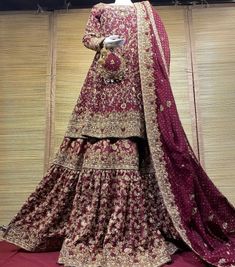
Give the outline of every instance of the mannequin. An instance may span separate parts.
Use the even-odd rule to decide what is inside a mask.
[[[130,0],[116,0],[115,3],[111,4],[112,5],[133,5],[132,1]]]
[[[115,48],[115,47],[123,45],[124,41],[124,39],[119,37],[118,35],[111,35],[107,37],[106,37],[103,42],[103,44],[105,47],[106,48]],[[133,5],[133,4],[131,0],[116,0],[115,3],[109,5],[125,5],[129,6]]]

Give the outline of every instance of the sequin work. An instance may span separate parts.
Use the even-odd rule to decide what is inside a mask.
[[[89,70],[76,105],[71,115],[65,135],[69,137],[75,137],[94,136],[102,138],[111,136],[116,137],[124,137],[135,136],[144,138],[145,132],[144,120],[140,82],[138,58],[137,35],[136,11],[134,6],[119,6],[100,3],[93,6],[85,31],[83,41],[86,47],[97,51],[96,55]],[[114,48],[113,52],[124,58],[126,67],[125,72],[125,78],[120,82],[106,84],[102,76],[98,71],[99,67],[98,61],[100,48],[100,44],[104,38],[114,34],[124,38],[125,42],[123,46]]]

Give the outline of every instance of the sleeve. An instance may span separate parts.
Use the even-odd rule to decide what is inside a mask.
[[[86,23],[85,32],[82,41],[85,47],[96,51],[100,51],[102,47],[105,36],[102,36],[102,32],[100,20],[101,14],[101,8],[99,4],[92,6],[91,12],[89,16],[87,24]]]

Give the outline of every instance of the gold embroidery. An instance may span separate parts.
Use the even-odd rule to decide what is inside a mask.
[[[102,47],[102,43],[105,38],[105,36],[101,36],[101,32],[100,27],[101,27],[99,19],[99,16],[96,15],[99,10],[99,8],[100,4],[95,4],[92,9],[86,25],[84,34],[82,40],[83,44],[88,48],[94,50],[98,52],[100,51]]]
[[[163,105],[160,105],[160,111],[163,111],[164,109]]]
[[[146,128],[151,154],[152,155],[154,168],[156,172],[156,177],[158,177],[158,181],[163,197],[164,202],[171,217],[175,227],[180,234],[183,239],[187,244],[191,246],[191,244],[186,234],[186,232],[182,224],[180,215],[176,204],[174,198],[168,179],[168,174],[165,167],[166,163],[164,159],[164,153],[162,148],[162,144],[160,138],[160,133],[157,122],[155,119],[157,115],[155,109],[155,105],[154,105],[156,96],[154,92],[155,91],[154,84],[154,78],[151,72],[146,66],[150,64],[150,60],[154,58],[151,54],[151,44],[145,36],[145,32],[148,32],[150,26],[145,17],[146,17],[144,5],[140,3],[136,3],[137,11],[138,38],[139,62],[140,66],[141,84],[144,106],[148,107],[148,109],[144,109],[145,114]],[[149,1],[144,1],[149,9],[151,8]],[[152,123],[153,120],[156,123]]]
[[[172,243],[163,241],[163,237],[155,240],[154,247],[151,252],[147,250],[140,246],[135,256],[131,253],[133,253],[132,249],[128,247],[123,250],[123,246],[122,242],[118,242],[118,243],[115,247],[108,243],[103,247],[101,252],[94,256],[93,250],[81,244],[76,245],[76,248],[71,248],[71,246],[66,244],[66,240],[63,244],[58,261],[59,264],[64,264],[67,266],[73,266],[80,267],[87,266],[91,267],[104,266],[115,267],[119,266],[132,267],[137,267],[141,266],[150,267],[154,266],[156,267],[161,266],[166,263],[171,261],[171,255],[179,249]],[[73,256],[69,253],[72,249],[74,251]]]
[[[193,194],[190,195],[190,200],[193,200],[195,197],[195,195]]]
[[[87,136],[94,136],[99,138],[110,137],[119,137],[124,138],[132,136],[138,136],[144,138],[146,137],[145,132],[145,124],[143,114],[139,111],[130,111],[126,112],[115,112],[103,114],[97,113],[88,113],[82,116],[77,117],[76,113],[72,113],[65,134],[65,136],[77,138]]]
[[[154,167],[159,186],[163,196],[163,200],[171,217],[171,218],[176,229],[182,238],[191,249],[203,259],[209,263],[213,264],[195,250],[187,236],[186,231],[182,223],[179,211],[174,199],[174,196],[171,190],[171,186],[168,180],[168,174],[165,167],[166,163],[164,159],[164,152],[162,148],[162,144],[160,138],[160,133],[158,125],[156,119],[157,114],[156,113],[155,106],[150,102],[155,103],[152,100],[156,98],[154,84],[154,77],[150,70],[146,66],[150,64],[150,62],[153,58],[151,51],[151,44],[145,36],[145,32],[149,31],[150,26],[146,19],[146,17],[144,5],[148,7],[149,13],[151,13],[151,5],[148,1],[144,1],[141,3],[136,3],[137,11],[138,39],[139,62],[141,79],[141,84],[144,106],[148,107],[148,109],[144,109],[145,114],[146,128],[146,134],[147,134]],[[192,149],[186,137],[192,156],[196,158]],[[164,57],[163,58],[165,67],[166,67]],[[153,124],[153,120],[155,123]]]
[[[90,42],[89,40],[89,45],[84,41],[84,45],[85,43],[87,48],[89,46],[89,48],[98,52],[100,51],[102,47],[102,43],[105,38],[106,37],[95,37],[97,38],[91,37]]]
[[[132,169],[138,171],[139,167],[139,158],[138,151],[136,143],[131,142],[128,138],[123,140],[119,140],[113,144],[108,140],[103,140],[99,141],[94,146],[90,145],[85,152],[84,157],[83,168],[104,169]]]
[[[83,157],[82,155],[78,155],[71,153],[70,153],[66,151],[62,151],[58,150],[55,156],[50,163],[51,164],[56,164],[64,167],[69,169],[73,169],[73,170],[77,171],[81,170],[83,161]]]
[[[171,102],[172,101],[168,100],[166,102],[167,107],[170,107],[171,106]]]
[[[211,222],[214,216],[214,214],[211,214],[208,218]]]
[[[124,57],[115,51],[115,49],[113,48],[108,49],[104,47],[104,48],[101,49],[100,57],[98,61],[97,70],[96,70],[103,79],[106,84],[119,82],[123,80],[125,76],[125,72],[126,64]]]
[[[228,224],[226,223],[228,222],[224,222],[222,225],[224,229],[226,229]]]
[[[192,210],[192,215],[196,214],[197,210],[197,208],[195,206]]]
[[[116,139],[114,143],[109,139],[100,139],[94,138],[94,141],[90,139],[77,139],[71,140],[67,137],[64,137],[64,139],[54,158],[49,164],[56,164],[77,171],[81,170],[82,168],[103,169],[112,169],[131,170],[140,171],[140,173],[154,173],[151,159],[147,145],[147,141],[143,140],[142,142],[144,142],[142,146],[141,152],[139,155],[139,149],[136,142],[129,139],[121,138],[123,139]]]
[[[155,35],[160,52],[164,65],[167,75],[169,76],[168,68],[167,65],[165,55],[163,51],[162,45],[160,39],[158,30],[156,26],[156,25],[152,11],[152,9],[150,5],[146,5],[147,11],[148,9],[148,15],[149,13],[151,23],[153,28],[153,31]]]
[[[14,222],[14,224],[8,226],[7,230],[3,233],[2,239],[15,245],[25,249],[25,250],[30,251],[41,252],[56,249],[54,250],[59,250],[61,246],[63,241],[61,240],[57,242],[53,241],[54,240],[49,241],[50,238],[47,239],[47,243],[43,243],[45,242],[39,237],[38,233],[40,229],[37,229],[33,231],[29,231],[25,226],[17,226]]]

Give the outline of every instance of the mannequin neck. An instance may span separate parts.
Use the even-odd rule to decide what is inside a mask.
[[[132,1],[130,0],[115,0],[115,3],[113,4],[118,5],[133,5]]]

